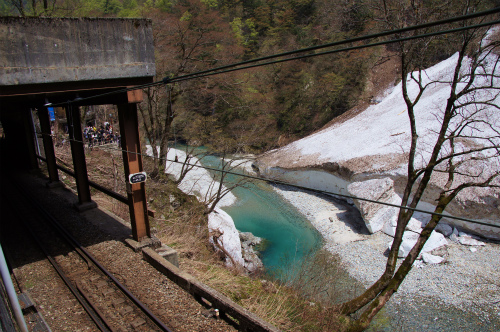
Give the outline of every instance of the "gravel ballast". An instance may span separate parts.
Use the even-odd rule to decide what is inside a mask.
[[[223,320],[202,315],[206,308],[180,287],[143,260],[141,253],[135,252],[125,244],[124,239],[131,236],[130,229],[99,209],[78,213],[71,205],[77,202],[77,197],[66,188],[50,189],[45,187],[45,180],[36,176],[18,176],[18,183],[39,201],[92,255],[158,317],[175,331],[237,331],[234,327]],[[21,278],[21,284],[26,285],[26,289],[32,296],[35,303],[53,331],[85,331],[81,323],[76,319],[87,315],[80,309],[74,309],[70,306],[75,302],[69,295],[63,284],[48,290],[48,286],[57,283],[60,277],[51,272],[51,267],[42,259],[35,257],[36,253],[29,253],[22,247],[11,246],[11,250],[25,262],[16,264],[18,274]],[[14,244],[22,243],[17,239],[24,239],[23,232],[9,234]],[[64,254],[57,260],[65,260],[68,255]],[[68,316],[67,312],[74,313],[77,317]],[[37,277],[41,272],[43,277]],[[93,330],[92,326],[87,330]]]

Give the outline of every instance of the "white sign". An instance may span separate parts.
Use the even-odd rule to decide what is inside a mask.
[[[131,174],[129,176],[129,183],[133,184],[138,183],[145,182],[147,178],[147,176],[146,172],[141,172],[137,173]]]

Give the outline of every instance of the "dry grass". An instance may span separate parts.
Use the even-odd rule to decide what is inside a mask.
[[[295,274],[293,278],[281,276],[289,280],[286,284],[271,280],[263,275],[244,275],[235,270],[227,268],[219,255],[215,253],[208,241],[207,217],[204,213],[205,208],[195,197],[186,195],[180,191],[164,174],[155,180],[149,178],[146,186],[149,208],[156,211],[155,218],[150,218],[150,223],[156,232],[156,236],[165,244],[177,250],[181,269],[191,274],[211,287],[216,289],[247,309],[284,331],[344,331],[347,320],[330,310],[327,305],[333,297],[338,298],[337,291],[345,292],[345,289],[336,289],[340,277],[338,273],[338,262],[333,262],[331,256],[319,255],[308,259],[313,263],[299,268],[300,273]],[[86,153],[87,167],[90,179],[106,187],[125,195],[125,190],[122,159],[110,151],[95,149]],[[92,198],[103,208],[107,209],[125,220],[129,220],[127,205],[116,201],[99,192],[92,190]],[[72,169],[71,153],[66,145],[55,148],[59,162]],[[75,186],[73,177],[64,176],[64,182],[70,186]],[[143,160],[146,171],[152,169],[151,160],[147,158]],[[322,280],[317,285],[314,280]]]

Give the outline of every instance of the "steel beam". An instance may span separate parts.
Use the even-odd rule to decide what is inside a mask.
[[[97,204],[91,200],[90,188],[89,183],[85,158],[84,144],[80,119],[80,112],[79,107],[74,107],[70,105],[66,109],[66,113],[68,125],[68,129],[73,162],[79,202],[75,207],[80,210],[86,210],[92,208],[97,207]]]
[[[137,94],[129,94],[135,98],[129,98],[130,103],[118,105],[118,110],[121,140],[121,145],[123,152],[123,157],[126,181],[128,182],[129,175],[143,171],[138,124],[136,101],[139,102],[141,98],[137,98]],[[147,208],[147,203],[144,183],[128,184],[127,194],[131,221],[133,239],[139,242],[147,237],[151,237]]]
[[[38,109],[38,114],[42,133],[43,143],[45,154],[47,161],[47,165],[49,176],[49,187],[60,183],[56,162],[54,147],[52,138],[51,133],[51,129],[49,115],[47,107],[42,107]]]

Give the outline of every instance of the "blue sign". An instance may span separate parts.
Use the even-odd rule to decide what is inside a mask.
[[[55,119],[54,108],[52,107],[48,107],[50,121],[55,121]]]

